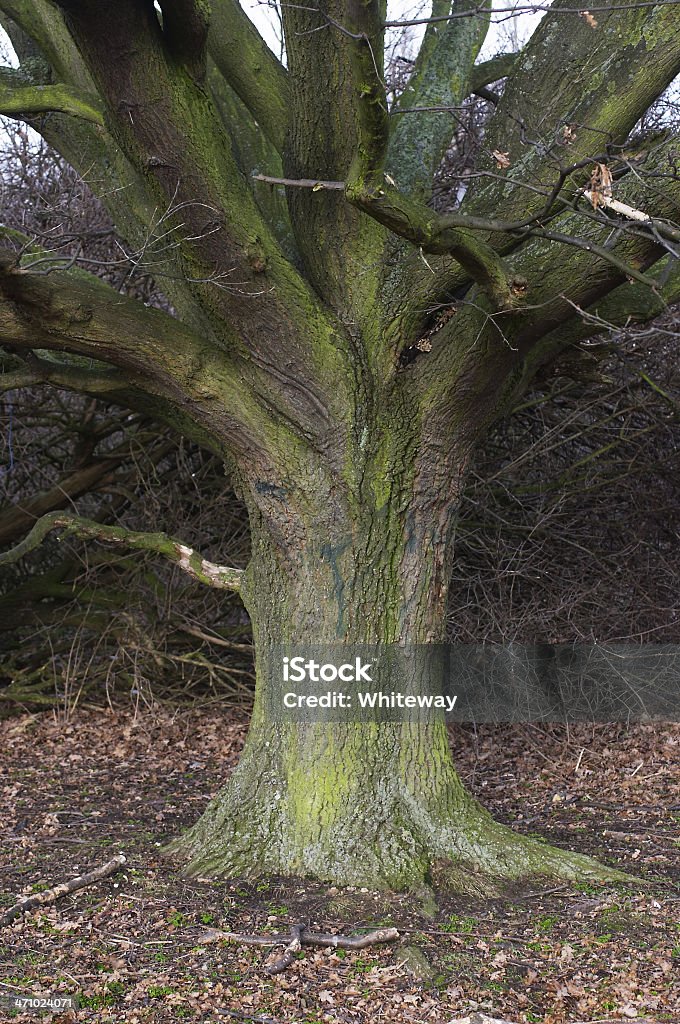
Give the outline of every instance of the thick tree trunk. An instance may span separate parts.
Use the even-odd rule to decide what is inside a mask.
[[[416,503],[408,504],[395,523],[396,501],[385,506],[386,514],[344,523],[341,503],[326,503],[315,528],[296,535],[278,521],[281,532],[276,538],[255,514],[252,560],[243,593],[253,621],[258,667],[257,698],[245,750],[228,786],[216,796],[197,825],[172,844],[171,851],[189,858],[190,874],[243,876],[264,873],[303,875],[346,884],[405,889],[445,874],[453,887],[463,891],[490,891],[496,880],[539,874],[572,876],[602,873],[603,869],[587,859],[562,852],[517,835],[499,824],[466,792],[453,766],[445,721],[361,722],[280,721],[266,710],[280,702],[276,672],[268,664],[274,648],[281,643],[423,643],[439,640],[444,634],[450,508],[420,516]]]

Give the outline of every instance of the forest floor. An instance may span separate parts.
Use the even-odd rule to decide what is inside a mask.
[[[0,887],[0,913],[22,895],[38,892],[99,866],[121,850],[128,860],[121,872],[15,920],[0,931],[0,994],[77,995],[80,1007],[58,1019],[105,1022],[245,1021],[260,1024],[444,1024],[480,1012],[511,1021],[550,1024],[628,1020],[678,1023],[680,1014],[680,726],[489,727],[452,730],[452,745],[464,780],[498,818],[522,831],[618,864],[639,880],[624,886],[529,884],[508,893],[503,899],[471,900],[437,892],[438,909],[429,915],[418,898],[278,878],[257,882],[188,881],[160,857],[160,845],[196,819],[237,761],[248,721],[242,711],[168,709],[154,707],[134,710],[83,710],[62,718],[50,712],[7,719],[0,724],[0,818],[4,851]],[[302,922],[320,931],[354,934],[379,926],[396,925],[402,938],[396,943],[354,951],[306,948],[285,972],[270,978],[263,969],[280,951],[200,940],[210,928],[263,934]],[[43,1013],[0,1010],[17,1021],[36,1021]]]

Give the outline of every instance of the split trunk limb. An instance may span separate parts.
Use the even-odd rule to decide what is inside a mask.
[[[291,940],[286,947],[282,956],[265,968],[265,973],[271,976],[281,973],[292,964],[302,946],[301,939],[305,926],[300,924],[291,926]]]
[[[182,542],[163,533],[134,532],[121,527],[100,524],[92,520],[66,513],[54,512],[41,517],[30,532],[19,544],[0,555],[0,565],[13,563],[40,545],[50,531],[63,528],[69,533],[85,539],[92,539],[144,551],[154,552],[163,556],[198,581],[214,588],[239,591],[243,570],[218,565],[205,559],[193,549]]]
[[[0,918],[0,928],[10,923],[20,916],[44,905],[52,903],[64,896],[94,883],[117,872],[127,860],[123,854],[119,854],[103,865],[84,875],[78,876],[65,883],[61,883],[51,889],[34,895],[20,901],[6,911]]]

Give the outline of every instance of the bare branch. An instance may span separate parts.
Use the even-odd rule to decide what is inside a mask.
[[[34,385],[48,384],[68,390],[93,395],[107,395],[119,393],[125,390],[131,391],[123,374],[116,370],[108,369],[95,370],[71,363],[59,362],[55,359],[47,360],[38,356],[33,352],[28,352],[23,356],[26,366],[9,373],[0,373],[0,393]]]
[[[28,368],[23,369],[18,369],[9,373],[2,373],[0,376],[0,393],[5,393],[14,390],[28,387],[39,382],[39,379],[35,373]]]
[[[310,189],[313,191],[345,191],[347,184],[343,181],[338,181],[308,178],[301,178],[297,179],[273,176],[262,174],[257,174],[253,176],[254,180],[273,185],[279,185],[288,187]]]
[[[291,965],[302,948],[301,937],[305,927],[303,924],[291,925],[291,940],[284,950],[283,955],[265,968],[265,973],[270,976],[282,973],[287,967]]]
[[[494,16],[506,16],[513,17],[522,14],[546,13],[568,15],[583,15],[583,8],[571,6],[562,6],[556,10],[553,5],[542,3],[527,3],[510,6],[494,7]],[[465,10],[454,11],[450,14],[410,19],[385,21],[384,28],[401,28],[448,22],[459,19],[473,17],[484,11],[486,5],[482,3],[475,7]],[[680,0],[634,0],[630,3],[617,3],[602,5],[588,5],[588,13],[608,13],[614,11],[628,11],[662,6],[671,7],[680,4]]]
[[[29,529],[38,517],[51,514],[72,504],[75,499],[82,495],[112,482],[115,470],[130,453],[126,450],[117,455],[113,454],[104,459],[98,459],[76,469],[60,479],[55,485],[46,490],[37,493],[4,509],[0,515],[0,545],[11,543]]]
[[[614,252],[591,239],[564,232],[553,231],[538,225],[540,214],[521,221],[506,221],[502,219],[471,216],[461,213],[439,215],[429,207],[385,185],[372,191],[364,190],[361,183],[357,185],[348,184],[344,186],[348,200],[395,233],[416,245],[425,253],[452,255],[459,264],[485,291],[495,310],[513,309],[523,292],[523,278],[507,274],[500,256],[480,237],[475,237],[474,232],[507,232],[525,237],[542,238],[587,251],[599,257],[632,279],[653,287],[655,281],[624,261]],[[289,179],[258,175],[260,181],[316,191],[340,191],[343,187],[343,182],[308,179]],[[649,225],[656,223],[649,218]]]
[[[122,527],[105,525],[82,517],[56,511],[41,517],[27,536],[19,544],[0,555],[0,565],[11,564],[38,547],[52,530],[66,530],[67,534],[139,550],[153,552],[161,555],[176,565],[194,579],[210,587],[235,591],[239,591],[243,570],[218,565],[203,558],[193,549],[182,542],[163,533],[146,533],[130,531]]]

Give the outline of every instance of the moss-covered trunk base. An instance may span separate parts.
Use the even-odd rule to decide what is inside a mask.
[[[413,889],[435,881],[459,893],[489,895],[502,890],[504,882],[539,876],[578,880],[622,878],[621,874],[582,855],[567,852],[518,834],[500,824],[464,789],[451,763],[444,726],[413,725],[308,726],[305,747],[317,764],[292,765],[287,753],[301,746],[288,727],[272,727],[250,738],[243,758],[227,786],[215,797],[198,823],[166,849],[183,860],[190,876],[255,877],[266,874],[309,877],[338,884],[397,890]],[[406,765],[403,750],[410,752]]]

